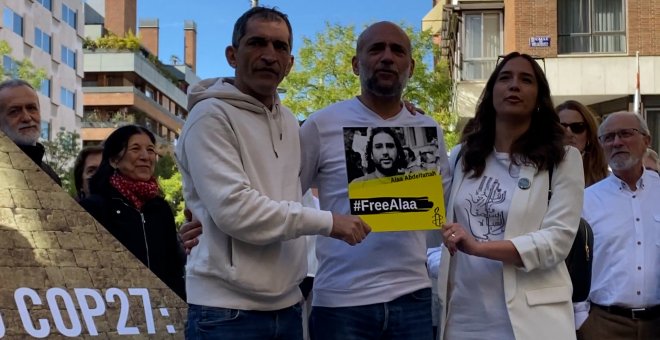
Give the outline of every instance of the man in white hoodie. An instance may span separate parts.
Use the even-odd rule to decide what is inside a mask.
[[[329,238],[317,238],[316,249],[319,266],[314,282],[310,332],[314,340],[351,339],[403,339],[432,340],[432,302],[431,283],[426,267],[426,251],[429,232],[423,231],[373,233],[358,247],[348,247]],[[311,115],[301,127],[303,163],[301,178],[304,189],[312,183],[317,183],[321,208],[340,213],[349,213],[348,181],[345,157],[343,127],[398,127],[402,126],[433,127],[437,129],[440,159],[438,167],[446,183],[450,179],[442,129],[428,116],[411,114],[402,103],[402,92],[414,69],[410,39],[401,28],[391,22],[379,22],[368,27],[358,38],[356,55],[353,59],[353,72],[360,77],[361,94],[354,98],[331,105]]]
[[[302,339],[301,311],[298,304],[303,299],[298,285],[306,275],[306,242],[302,235],[323,235],[339,239],[351,245],[361,242],[370,229],[361,219],[303,207],[301,203],[302,192],[299,177],[301,158],[297,119],[279,102],[276,88],[288,73],[293,63],[291,27],[285,14],[273,9],[256,7],[243,14],[236,22],[231,46],[226,47],[226,58],[235,71],[235,78],[221,78],[204,80],[189,90],[189,114],[176,148],[177,161],[183,177],[184,197],[191,212],[202,223],[203,231],[198,244],[191,252],[187,263],[186,284],[189,307],[186,339]]]

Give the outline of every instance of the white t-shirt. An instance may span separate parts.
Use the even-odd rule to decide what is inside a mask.
[[[388,302],[417,290],[432,287],[426,265],[426,253],[428,236],[439,231],[410,231],[406,232],[371,232],[359,245],[351,246],[340,240],[328,237],[317,237],[316,252],[319,267],[314,281],[313,305],[323,307],[341,307],[358,306]],[[350,211],[343,128],[347,127],[400,126],[436,127],[440,160],[437,164],[446,188],[449,188],[449,169],[442,131],[435,121],[427,116],[410,114],[405,107],[394,117],[383,119],[360,102],[356,97],[332,105],[310,116],[301,129],[302,166],[301,179],[303,188],[317,184],[321,209],[348,215]]]
[[[450,274],[451,289],[449,301],[449,313],[447,318],[446,339],[474,339],[515,339],[506,306],[503,285],[503,262],[468,255],[459,251],[455,255],[455,263]],[[518,181],[520,167],[511,165],[508,153],[493,152],[487,157],[485,169],[482,175],[477,178],[465,177],[455,198],[453,208],[457,222],[465,228],[480,242],[503,240],[509,207]]]

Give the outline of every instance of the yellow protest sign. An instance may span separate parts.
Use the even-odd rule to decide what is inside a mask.
[[[444,200],[441,176],[438,169],[437,127],[360,127],[358,128],[344,128],[347,169],[349,177],[348,190],[351,214],[361,216],[372,228],[374,232],[422,230],[439,229],[445,222]]]

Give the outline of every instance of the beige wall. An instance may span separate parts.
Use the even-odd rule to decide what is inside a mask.
[[[558,55],[557,1],[525,0],[504,0],[504,53],[519,51],[544,58],[546,75],[550,84],[553,98],[556,103],[569,99],[575,99],[589,105],[606,102],[617,99],[627,100],[635,92],[636,59],[635,52],[640,51],[640,87],[642,95],[660,95],[660,78],[656,77],[660,72],[660,23],[657,19],[660,15],[660,0],[626,0],[627,52],[619,54]],[[456,87],[456,109],[462,117],[473,116],[476,103],[486,81],[459,81]],[[542,48],[529,46],[529,38],[536,36],[550,36],[551,46]],[[475,1],[453,0],[453,4],[475,4]]]
[[[51,81],[51,99],[40,94],[41,112],[42,120],[51,122],[51,136],[55,136],[61,127],[67,130],[80,132],[80,120],[82,116],[82,94],[81,87],[83,72],[83,63],[82,42],[84,26],[84,17],[83,2],[76,0],[52,0],[52,13],[37,2],[21,0],[4,0],[1,8],[8,7],[23,17],[24,27],[23,25],[24,34],[22,38],[8,29],[0,29],[0,39],[7,41],[12,48],[12,57],[17,60],[28,59],[32,61],[35,66],[45,69]],[[34,32],[36,26],[51,37],[51,55],[34,45]],[[68,66],[60,63],[61,49],[62,44],[76,51],[77,57],[77,71]],[[76,106],[75,110],[60,105],[60,89],[62,85],[76,92]],[[62,3],[77,11],[77,29],[72,28],[66,23],[61,21],[61,9]]]

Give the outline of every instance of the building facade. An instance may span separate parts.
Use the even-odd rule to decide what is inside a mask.
[[[42,139],[49,140],[56,136],[60,130],[79,132],[83,113],[82,94],[83,60],[84,16],[82,0],[1,0],[2,20],[0,24],[0,40],[6,41],[12,50],[10,55],[2,55],[3,73],[11,77],[17,77],[17,63],[25,59],[30,60],[36,67],[46,70],[46,78],[38,89],[41,111]]]
[[[117,127],[127,124],[137,124],[148,128],[158,138],[158,144],[169,149],[178,137],[187,113],[187,101],[186,92],[189,85],[200,81],[194,72],[196,60],[196,27],[194,22],[186,21],[184,26],[185,46],[185,59],[183,63],[175,61],[172,65],[165,64],[158,59],[159,31],[159,23],[157,19],[140,19],[138,35],[141,45],[136,49],[104,48],[89,46],[84,49],[84,65],[85,75],[83,83],[84,105],[82,134],[83,144],[96,144],[102,141]],[[88,37],[92,40],[112,34],[118,37],[128,37],[136,32],[136,0],[87,1],[86,7],[87,19],[86,26]]]
[[[639,56],[641,103],[641,113],[647,120],[652,131],[653,149],[660,149],[660,77],[655,75],[660,73],[660,22],[654,19],[660,15],[660,0],[441,0],[433,2],[433,7],[423,20],[423,28],[433,30],[442,48],[443,57],[448,57],[454,83],[454,109],[463,118],[473,116],[476,104],[487,79],[494,68],[499,56],[515,51],[533,55],[545,71],[550,84],[555,105],[571,98],[589,106],[601,116],[616,111],[633,109],[637,70],[637,52]]]

